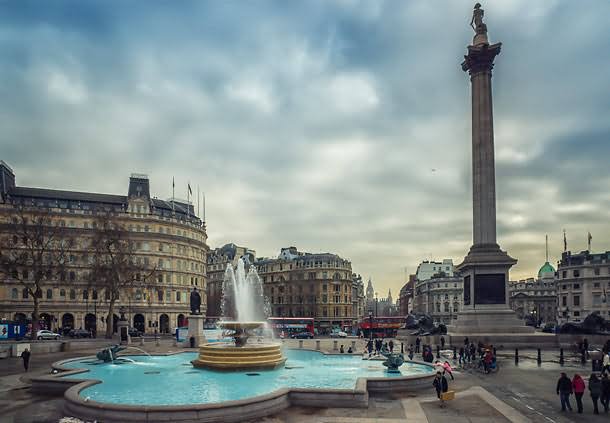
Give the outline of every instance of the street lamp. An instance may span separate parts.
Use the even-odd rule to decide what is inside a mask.
[[[379,293],[375,292],[375,317],[378,317],[378,294]]]
[[[370,329],[370,339],[372,342],[373,336],[373,331],[372,333],[373,325],[373,312],[371,311],[369,311]]]

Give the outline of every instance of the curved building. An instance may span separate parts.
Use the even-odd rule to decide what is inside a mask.
[[[119,307],[123,307],[132,326],[144,332],[171,333],[175,327],[183,325],[189,312],[189,293],[195,287],[204,292],[206,287],[205,263],[208,250],[205,223],[196,215],[193,206],[184,201],[162,200],[151,196],[149,180],[146,175],[134,174],[130,177],[127,195],[115,195],[45,189],[16,186],[14,173],[4,162],[0,162],[0,231],[5,232],[11,230],[7,224],[20,206],[26,206],[31,210],[46,210],[75,242],[67,257],[65,277],[44,281],[40,310],[41,325],[50,329],[82,327],[99,333],[104,332],[108,310],[107,293],[91,288],[86,278],[91,269],[92,258],[87,249],[99,216],[110,213],[118,224],[126,228],[135,248],[136,261],[149,264],[156,269],[152,281],[144,288],[128,289],[120,293],[120,300],[115,306],[114,321],[118,319]],[[0,318],[11,320],[28,320],[33,310],[32,300],[17,281],[4,275],[0,291]],[[205,314],[205,295],[202,295],[202,310]]]

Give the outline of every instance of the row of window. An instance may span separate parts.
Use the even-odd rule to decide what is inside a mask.
[[[60,289],[59,294],[60,299],[66,299],[67,292],[70,300],[76,300],[76,290],[71,288],[68,292],[64,289]],[[165,296],[163,290],[157,290],[157,297],[159,302],[167,301],[171,301],[171,291],[165,291]],[[139,289],[135,291],[134,298],[137,301],[142,301],[147,299],[146,292]],[[187,301],[187,297],[188,293],[180,291],[176,291],[175,295],[176,299],[176,302]],[[16,287],[11,290],[11,299],[18,299],[20,292]],[[21,290],[21,299],[29,299],[29,291],[26,287]],[[46,289],[46,300],[53,300],[53,289]],[[82,290],[82,300],[89,300],[89,290]],[[98,294],[97,290],[92,290],[91,295],[91,300],[98,300]],[[106,301],[110,300],[110,295],[108,291],[105,291],[105,299]],[[39,291],[38,296],[42,299],[42,291]]]
[[[286,297],[280,296],[275,297],[271,296],[271,303],[276,304],[280,304],[284,303],[284,299],[286,299],[286,303],[289,304],[293,302],[293,297],[291,296]],[[341,295],[330,296],[332,302],[337,303],[341,303]],[[305,297],[301,296],[297,296],[299,297],[294,297],[295,303],[303,304]],[[351,303],[351,296],[345,295],[343,297],[343,303]],[[308,296],[309,303],[316,303],[318,299],[314,296]],[[325,294],[322,297],[322,303],[328,303],[329,296]]]
[[[572,277],[576,278],[581,277],[582,271],[581,273],[581,269],[576,269],[572,270]],[[599,267],[594,267],[593,270],[593,275],[597,276],[601,275],[601,268]],[[560,273],[562,273],[562,278],[564,279],[568,278],[568,270],[564,270]],[[608,267],[606,273],[610,275],[610,267]]]

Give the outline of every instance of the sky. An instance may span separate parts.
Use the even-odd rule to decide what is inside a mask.
[[[277,256],[281,247],[293,246],[307,252],[333,252],[352,261],[353,271],[372,281],[381,298],[391,288],[394,296],[421,260],[450,258],[460,263],[472,243],[470,83],[460,64],[474,33],[469,26],[474,1],[377,1],[373,0],[301,1],[21,1],[0,1],[0,157],[15,170],[18,185],[120,194],[125,194],[131,172],[149,174],[153,196],[170,198],[172,178],[176,180],[176,196],[186,198],[187,182],[205,192],[208,241],[212,249],[229,242],[255,249],[258,256]],[[587,233],[591,231],[593,251],[610,251],[610,36],[610,2],[605,0],[483,1],[490,42],[503,42],[493,73],[497,198],[498,243],[520,262],[511,271],[511,280],[534,276],[545,259],[545,234],[549,235],[550,262],[554,264],[563,250],[563,228],[571,251],[587,249]]]

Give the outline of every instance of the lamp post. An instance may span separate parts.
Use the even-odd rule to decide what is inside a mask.
[[[379,293],[375,292],[375,317],[378,317],[378,294]]]
[[[370,341],[372,341],[373,337],[373,331],[372,333],[373,327],[373,312],[371,311],[369,311],[370,329]]]

